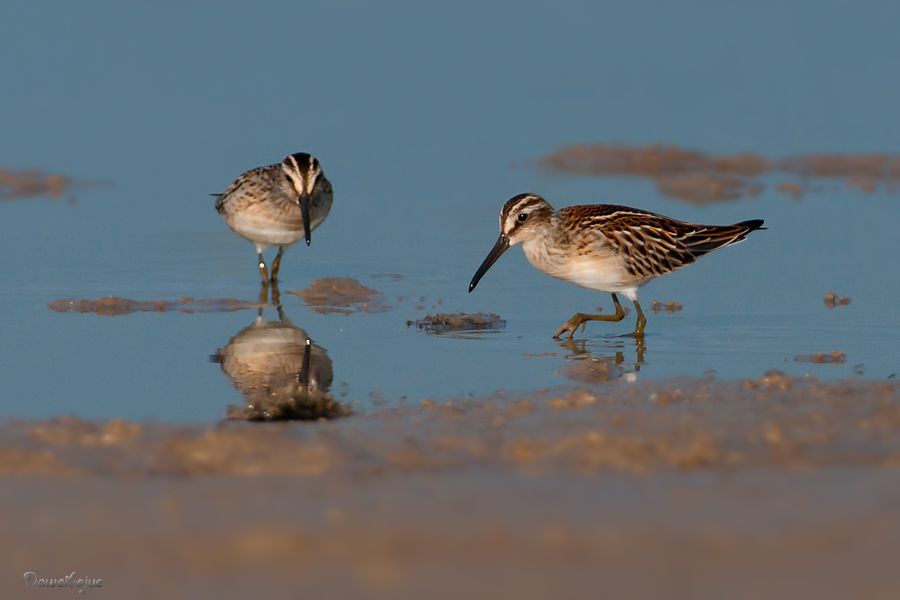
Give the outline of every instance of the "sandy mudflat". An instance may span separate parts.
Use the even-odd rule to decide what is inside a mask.
[[[890,382],[854,381],[827,383],[770,374],[760,379],[734,382],[696,380],[606,385],[438,403],[429,401],[318,423],[221,423],[205,427],[114,421],[95,423],[72,418],[38,422],[8,422],[0,432],[2,550],[14,585],[22,572],[70,573],[104,578],[104,589],[85,591],[95,597],[180,597],[221,592],[226,597],[300,590],[312,597],[338,597],[348,593],[408,597],[501,593],[506,597],[547,597],[560,589],[581,597],[679,598],[846,597],[890,598],[900,596],[900,574],[893,564],[900,549],[900,385]],[[43,592],[8,584],[6,588],[23,595]]]
[[[777,183],[773,189],[796,200],[807,193],[824,190],[823,181],[843,180],[846,185],[866,193],[873,193],[880,188],[895,191],[900,181],[900,156],[889,154],[812,154],[773,159],[754,153],[715,155],[671,145],[631,146],[603,144],[566,146],[540,159],[538,165],[563,173],[652,178],[662,195],[693,203],[702,204],[757,196],[765,190],[763,176],[777,174],[795,179]]]

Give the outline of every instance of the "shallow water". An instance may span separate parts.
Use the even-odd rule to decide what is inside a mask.
[[[900,153],[896,114],[900,84],[891,74],[900,45],[893,33],[898,8],[884,4],[848,17],[840,7],[800,2],[787,7],[734,9],[730,17],[657,6],[650,17],[639,7],[589,10],[587,18],[561,14],[548,24],[543,4],[523,6],[511,28],[506,11],[481,7],[474,22],[465,9],[433,9],[416,29],[364,5],[280,7],[281,20],[223,4],[212,17],[199,6],[147,5],[123,15],[115,6],[60,6],[49,21],[30,3],[9,3],[0,14],[3,71],[17,84],[6,94],[0,166],[10,169],[36,168],[87,183],[66,199],[28,198],[0,202],[0,237],[7,258],[0,280],[4,417],[41,418],[62,415],[215,422],[243,399],[210,356],[258,317],[255,309],[231,312],[141,312],[115,317],[50,311],[51,300],[115,295],[140,300],[233,298],[253,302],[259,293],[254,250],[224,226],[207,193],[220,191],[241,171],[301,150],[315,152],[335,187],[335,207],[308,247],[291,248],[282,267],[283,313],[326,351],[333,365],[335,398],[362,412],[373,406],[565,385],[571,361],[589,359],[619,362],[610,374],[630,381],[680,376],[757,377],[770,369],[825,378],[888,378],[900,370],[900,278],[896,278],[898,193],[883,186],[872,194],[826,179],[822,190],[795,201],[776,191],[779,175],[765,176],[766,187],[757,198],[698,206],[662,196],[653,183],[642,179],[561,175],[529,164],[573,142],[671,143],[712,153],[751,151],[776,158],[801,153]],[[569,346],[550,339],[557,327],[575,311],[611,310],[609,297],[553,280],[534,270],[514,247],[469,295],[467,283],[497,236],[497,213],[504,200],[521,191],[536,191],[558,206],[589,202],[625,203],[687,220],[719,224],[764,217],[768,229],[641,289],[650,324],[642,354],[628,337],[634,315],[619,324],[590,323],[582,340]],[[351,277],[383,293],[386,311],[321,314],[290,293],[324,277]],[[480,336],[428,335],[406,324],[431,312],[497,312],[506,328]],[[837,350],[847,354],[843,364],[796,362],[793,357]],[[828,309],[821,300],[829,289],[852,298],[850,305]],[[675,314],[649,312],[653,298],[684,304]],[[297,47],[296,21],[315,22]],[[456,33],[463,24],[470,33],[463,43]],[[808,25],[799,42],[795,22]],[[223,41],[223,30],[244,35]],[[273,307],[263,317],[279,319]]]

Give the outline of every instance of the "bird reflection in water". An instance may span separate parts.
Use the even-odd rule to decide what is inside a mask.
[[[636,381],[639,371],[644,363],[645,343],[643,339],[634,340],[635,346],[635,362],[626,362],[624,350],[616,348],[611,354],[609,351],[598,353],[596,347],[588,348],[588,340],[575,340],[569,339],[558,341],[559,346],[568,352],[565,356],[568,366],[559,373],[572,381],[580,383],[602,383],[623,377],[627,382]]]
[[[324,348],[312,342],[306,331],[294,325],[284,314],[277,286],[272,285],[272,305],[266,304],[265,289],[261,294],[257,317],[254,322],[234,335],[227,344],[210,357],[212,362],[218,363],[238,391],[244,396],[246,406],[229,406],[228,419],[259,421],[328,419],[347,415],[351,410],[335,401],[329,390],[333,380],[332,362]],[[278,315],[278,320],[265,320],[264,313],[265,306],[274,306]]]

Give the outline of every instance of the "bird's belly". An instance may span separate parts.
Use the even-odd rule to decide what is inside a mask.
[[[243,237],[255,243],[284,246],[293,244],[304,237],[304,233],[301,220],[294,221],[278,220],[261,215],[245,212],[234,215],[229,224],[234,231]]]
[[[629,280],[618,258],[612,256],[604,259],[579,259],[568,261],[550,275],[570,282],[585,288],[598,291],[613,292],[623,291],[635,288],[635,282]]]
[[[590,254],[577,254],[566,251],[556,251],[544,244],[524,242],[522,247],[531,265],[551,276],[596,291],[616,292],[636,289],[636,282],[630,278],[620,258],[616,253],[595,247]]]

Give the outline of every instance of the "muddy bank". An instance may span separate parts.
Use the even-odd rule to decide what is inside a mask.
[[[311,282],[309,288],[302,290],[290,290],[286,292],[302,298],[309,308],[316,312],[326,314],[330,313],[345,314],[350,314],[354,312],[383,312],[389,309],[382,294],[377,290],[367,287],[357,280],[349,277],[336,277],[315,280]]]
[[[0,435],[0,473],[51,473],[163,475],[334,473],[355,474],[419,471],[439,467],[490,466],[494,468],[548,472],[563,470],[599,472],[608,470],[647,473],[662,471],[733,471],[743,469],[900,464],[900,385],[890,382],[828,382],[790,377],[774,371],[762,378],[738,383],[707,380],[655,383],[617,383],[610,387],[516,395],[498,394],[486,398],[438,403],[424,400],[419,406],[387,409],[342,420],[340,429],[225,425],[209,429],[120,422],[93,423],[71,418],[7,425]],[[604,364],[604,373],[616,367]]]
[[[793,198],[799,198],[808,193],[820,191],[824,188],[813,183],[817,180],[841,180],[846,185],[868,193],[882,189],[893,193],[900,189],[900,156],[884,154],[857,155],[845,154],[813,154],[774,159],[751,153],[727,155],[714,155],[672,145],[630,146],[597,144],[567,146],[538,160],[540,166],[564,173],[604,176],[624,176],[648,178],[655,182],[660,194],[698,204],[756,196],[765,189],[764,175],[777,174],[796,178],[775,184],[774,190]]]
[[[127,298],[111,296],[94,299],[64,298],[51,301],[48,305],[49,310],[62,313],[94,313],[101,316],[118,316],[130,314],[136,312],[179,312],[183,313],[206,312],[228,312],[261,307],[260,303],[228,298],[206,299],[197,299],[190,297],[184,297],[174,300],[135,300]]]
[[[161,597],[282,595],[298,586],[314,597],[449,597],[493,591],[506,597],[542,598],[565,592],[569,597],[688,598],[896,597],[900,580],[893,563],[900,546],[895,504],[900,480],[900,385],[870,381],[822,382],[772,373],[758,379],[734,382],[690,380],[569,389],[391,408],[328,423],[225,423],[213,426],[186,426],[118,421],[88,422],[73,418],[7,423],[0,428],[0,473],[16,493],[0,495],[0,514],[9,515],[0,544],[11,572],[79,573],[104,579],[103,593],[112,597]]]

